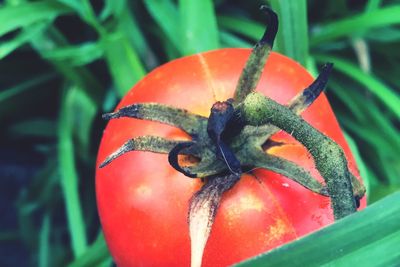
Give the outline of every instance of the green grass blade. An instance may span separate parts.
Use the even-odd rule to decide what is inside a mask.
[[[14,6],[8,5],[3,6],[0,10],[0,36],[6,33],[21,27],[25,27],[37,22],[53,20],[52,19],[63,14],[70,13],[71,9],[65,6],[66,5],[59,4],[53,1],[39,1],[37,2],[26,3]]]
[[[30,40],[37,34],[41,32],[45,29],[47,25],[43,23],[40,23],[27,27],[19,33],[18,34],[17,36],[12,39],[8,41],[4,41],[4,42],[0,44],[0,60],[8,55],[18,48],[23,45]]]
[[[400,41],[400,29],[397,28],[393,26],[389,27],[379,28],[371,30],[367,33],[366,33],[364,37],[368,40],[379,42],[391,43],[398,42]]]
[[[70,109],[72,114],[70,122],[72,124],[77,143],[76,145],[77,151],[82,158],[88,158],[90,150],[90,141],[91,133],[93,122],[97,113],[98,108],[94,102],[83,90],[76,88],[70,90],[70,100],[68,108]]]
[[[366,267],[379,266],[394,266],[400,262],[400,221],[400,193],[395,193],[373,204],[362,211],[358,212],[339,221],[314,233],[264,254],[237,265],[238,267],[279,266],[306,266],[310,267],[317,266],[362,266]]]
[[[184,48],[182,47],[182,43],[180,39],[179,28],[180,30],[180,23],[179,12],[177,8],[171,0],[165,0],[161,1],[157,0],[148,0],[143,2],[144,3],[148,11],[152,17],[156,22],[170,41],[179,52],[184,55]]]
[[[24,137],[31,137],[48,138],[52,138],[56,137],[56,126],[54,121],[42,119],[30,119],[25,121],[15,123],[8,127],[8,131],[12,136],[17,137],[19,136]]]
[[[89,42],[77,46],[65,47],[56,48],[52,50],[42,52],[42,56],[46,59],[54,62],[58,62],[61,64],[66,64],[70,66],[79,66],[88,64],[96,60],[100,59],[103,55],[104,51],[100,44],[96,42]]]
[[[306,66],[307,62],[309,48],[308,45],[308,34],[307,11],[307,4],[306,0],[299,0],[295,1],[289,0],[270,0],[271,6],[277,13],[279,18],[279,28],[276,42],[277,50],[283,54],[299,62],[301,65]]]
[[[368,12],[369,12],[379,9],[380,5],[382,4],[382,0],[369,0],[366,5],[365,11]]]
[[[105,55],[108,67],[116,85],[118,93],[120,97],[124,96],[135,83],[143,77],[146,73],[145,69],[140,60],[136,52],[130,44],[124,35],[117,33],[118,34],[111,35],[107,37],[104,43]]]
[[[362,140],[369,144],[370,145],[375,148],[375,154],[378,154],[380,150],[381,151],[391,151],[392,149],[392,144],[388,143],[385,139],[375,137],[377,133],[376,133],[374,128],[369,127],[365,127],[365,126],[349,120],[345,118],[342,118],[341,121],[342,124],[358,137],[358,139]]]
[[[95,242],[88,248],[86,252],[74,261],[67,266],[70,267],[86,267],[99,266],[104,262],[106,262],[110,260],[110,254],[109,254],[107,246],[102,233],[100,233]]]
[[[55,73],[51,73],[47,74],[44,74],[36,77],[30,80],[24,81],[17,85],[7,89],[5,89],[2,91],[0,91],[0,105],[4,106],[6,101],[11,98],[25,91],[33,88],[38,85],[46,82],[55,77]]]
[[[222,45],[222,47],[233,48],[231,47],[244,48],[250,48],[254,45],[228,32],[222,31],[219,34]]]
[[[353,138],[349,136],[345,131],[344,135],[347,142],[351,150],[356,162],[360,175],[363,180],[364,184],[366,188],[366,192],[368,199],[371,191],[371,184],[376,183],[373,176],[370,175],[366,166],[366,164],[362,158],[357,146]]]
[[[114,15],[117,17],[118,17],[125,11],[123,10],[127,10],[127,4],[126,0],[105,0],[104,3],[104,7],[100,14],[100,19],[104,21],[104,20],[108,18],[109,16]]]
[[[179,0],[180,24],[182,42],[185,55],[197,53],[219,48],[219,40],[217,24],[212,0],[203,0],[199,1],[187,0]]]
[[[98,104],[100,104],[101,98],[104,88],[97,79],[93,76],[89,70],[83,67],[76,67],[61,63],[48,57],[48,62],[54,66],[64,77],[67,81],[73,84],[78,86],[86,91],[89,96]],[[31,40],[30,44],[36,51],[40,55],[44,58],[45,54],[51,52],[51,51],[60,47],[69,47],[69,43],[68,43],[63,35],[55,27],[51,26],[45,32],[38,34]]]
[[[85,223],[83,217],[79,195],[78,185],[79,187],[79,179],[75,163],[74,145],[72,135],[73,127],[72,122],[72,118],[74,110],[70,109],[73,104],[73,90],[68,90],[63,100],[60,112],[58,132],[58,147],[59,169],[61,177],[61,187],[64,195],[67,217],[72,249],[75,258],[76,258],[84,253],[87,247],[87,242],[85,230]]]
[[[400,6],[392,6],[379,9],[369,12],[365,12],[358,15],[347,18],[321,26],[315,34],[313,34],[310,40],[310,45],[313,46],[323,43],[331,42],[333,40],[344,37],[350,37],[356,34],[361,31],[365,31],[375,27],[382,27],[400,23]]]
[[[361,95],[359,94],[355,95],[355,93],[351,93],[334,79],[333,79],[329,81],[329,83],[330,91],[334,93],[346,106],[354,117],[359,121],[361,122],[365,122],[367,118],[366,114],[365,114],[363,109],[357,104],[360,102],[353,102],[358,100],[356,99],[361,97]]]
[[[46,267],[50,266],[49,262],[50,258],[50,230],[51,226],[50,217],[47,213],[43,219],[42,226],[40,231],[39,240],[39,267]]]
[[[118,23],[119,31],[123,33],[127,38],[134,49],[139,52],[139,56],[141,57],[142,61],[146,63],[146,60],[149,60],[149,55],[152,55],[152,52],[148,43],[141,29],[140,28],[135,16],[133,12],[129,8],[125,7],[121,12],[119,16]]]
[[[261,38],[265,30],[265,26],[260,23],[246,19],[247,18],[240,18],[231,16],[227,16],[221,15],[222,16],[218,16],[218,25],[222,28],[229,31],[242,35],[256,42]]]
[[[56,0],[56,1],[65,5],[78,12],[79,13],[83,11],[84,9],[82,2],[83,1],[77,0]]]
[[[360,132],[367,130],[371,131],[372,140],[377,140],[374,142],[369,143],[374,146],[381,140],[390,145],[386,146],[396,150],[400,150],[400,140],[398,137],[398,132],[390,119],[386,116],[382,116],[382,112],[373,101],[364,98],[366,97],[356,90],[349,90],[333,80],[329,83],[332,91],[347,107],[355,117],[357,122],[348,122],[349,128],[353,129],[353,131]],[[350,118],[347,112],[341,119],[348,121]]]
[[[395,186],[400,184],[400,180],[398,178],[400,174],[400,163],[398,155],[400,148],[400,144],[399,133],[391,119],[383,114],[381,108],[375,104],[376,100],[367,98],[358,90],[350,90],[337,82],[331,81],[330,86],[335,90],[332,90],[347,107],[348,111],[337,110],[337,115],[342,126],[353,134],[357,139],[363,154],[363,157],[369,166],[375,166],[374,170],[379,176],[379,180],[373,179],[375,175],[370,170],[368,178],[371,190],[367,191],[369,199],[375,200],[382,197],[381,193],[377,198],[376,191],[384,192],[377,188],[382,187],[382,181],[386,185]]]
[[[78,15],[88,24],[91,26],[100,34],[104,33],[104,30],[98,21],[92,6],[89,0],[56,0],[59,2],[75,10]]]
[[[316,60],[322,62],[330,62],[334,63],[335,70],[339,71],[353,79],[364,86],[373,94],[382,101],[383,104],[390,110],[400,119],[400,98],[398,94],[393,90],[382,82],[376,77],[374,75],[365,73],[359,68],[351,62],[336,57],[323,55],[315,55]]]

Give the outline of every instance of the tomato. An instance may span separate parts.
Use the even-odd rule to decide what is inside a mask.
[[[96,186],[98,209],[106,240],[112,255],[118,266],[190,266],[190,244],[187,218],[189,199],[202,185],[201,179],[191,179],[178,172],[168,164],[167,155],[136,151],[125,154],[103,169],[97,169]],[[333,215],[329,198],[314,193],[283,176],[264,169],[257,169],[242,176],[240,181],[230,190],[224,194],[203,256],[203,266],[226,266],[289,242],[333,222]],[[241,71],[250,53],[250,49],[222,49],[175,60],[155,69],[142,80],[122,99],[117,108],[140,102],[155,102],[175,106],[208,117],[212,104],[232,97]],[[257,89],[280,103],[285,104],[314,80],[305,69],[291,59],[273,52],[268,60]],[[179,129],[159,123],[128,118],[110,121],[104,132],[98,155],[98,164],[130,138],[146,135],[151,135],[180,140],[189,140],[188,136]],[[302,115],[305,120],[338,143],[344,150],[352,173],[359,177],[354,161],[326,97],[322,94]],[[307,150],[288,134],[281,132],[271,138],[286,144],[272,148],[268,152],[288,159],[302,166],[322,181]],[[366,205],[363,197],[360,209]]]

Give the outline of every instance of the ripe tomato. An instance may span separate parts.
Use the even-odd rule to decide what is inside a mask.
[[[190,244],[187,218],[189,198],[202,186],[200,179],[191,179],[176,171],[168,164],[167,155],[144,152],[129,152],[102,169],[97,169],[96,188],[99,213],[106,240],[112,255],[118,266],[190,266]],[[224,194],[203,256],[203,266],[227,266],[288,242],[333,222],[333,217],[329,199],[314,193],[282,176],[267,170],[258,169],[244,175],[235,187]],[[166,64],[154,70],[136,85],[122,100],[117,108],[140,102],[157,102],[185,109],[208,117],[212,103],[232,97],[239,76],[250,53],[250,49],[222,49],[179,59]],[[298,63],[276,53],[272,53],[268,60],[257,90],[284,104],[314,80]],[[174,139],[188,139],[187,135],[178,129],[158,123],[127,118],[110,121],[104,133],[98,156],[98,164],[130,138],[146,135],[153,135]],[[343,148],[348,159],[350,170],[358,176],[353,159],[326,97],[322,95],[302,115],[308,122],[333,139]],[[272,148],[269,152],[293,161],[307,169],[316,177],[321,179],[308,152],[300,144],[287,134],[282,132],[273,136],[274,141],[285,141],[286,145]],[[365,197],[361,201],[361,208],[365,206]]]

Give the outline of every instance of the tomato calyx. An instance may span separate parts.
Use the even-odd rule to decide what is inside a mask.
[[[326,86],[333,64],[326,64],[315,81],[296,96],[285,106],[280,105],[268,98],[254,92],[269,54],[272,48],[278,25],[277,16],[270,8],[262,7],[268,16],[268,27],[263,37],[255,46],[242,72],[233,98],[222,102],[216,102],[211,108],[210,117],[206,117],[194,114],[186,110],[154,103],[139,103],[124,107],[112,113],[104,114],[103,118],[110,120],[125,117],[154,121],[170,125],[181,129],[190,135],[191,140],[171,140],[155,136],[143,136],[130,139],[101,163],[101,169],[124,154],[133,151],[147,151],[168,154],[168,160],[171,166],[188,177],[205,179],[201,189],[193,195],[189,203],[188,219],[191,242],[192,260],[192,267],[201,266],[202,256],[222,195],[238,182],[243,172],[248,172],[255,168],[264,168],[283,175],[316,193],[332,198],[335,218],[340,218],[356,211],[357,201],[364,195],[365,190],[358,180],[348,171],[347,164],[342,151],[334,142],[297,116],[306,109],[319,96]],[[268,153],[268,148],[282,144],[272,142],[270,136],[281,130],[288,132],[307,148],[314,158],[317,168],[325,180],[326,185],[321,183],[302,167],[288,160]],[[185,166],[180,163],[179,156],[192,156],[200,160],[196,164]]]

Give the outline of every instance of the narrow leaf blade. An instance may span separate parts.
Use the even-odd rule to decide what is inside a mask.
[[[400,23],[400,6],[389,6],[391,7],[382,8],[374,11],[362,13],[359,15],[332,22],[323,26],[311,37],[310,42],[311,46],[329,42],[338,38],[352,36],[357,33],[361,31],[365,31],[377,27],[382,27]]]
[[[400,205],[396,205],[400,200],[400,193],[395,193],[391,195],[359,212],[345,218],[333,224],[314,233],[262,255],[256,257],[236,265],[237,267],[278,266],[351,266],[356,263],[359,265],[359,260],[363,261],[362,266],[391,266],[400,260],[400,251],[398,248],[400,244]]]
[[[290,0],[277,0],[275,1],[271,1],[272,8],[278,13],[280,26],[277,37],[277,50],[283,54],[297,61],[304,66],[307,64],[308,52],[308,34],[307,11],[307,4],[305,0],[292,1]]]
[[[190,54],[197,53],[213,49],[219,48],[219,38],[215,14],[213,6],[213,1],[209,0],[196,1],[188,0],[179,0],[180,17],[181,19],[182,38],[184,45],[184,50],[185,54]]]
[[[118,34],[109,36],[105,41],[104,47],[105,51],[105,57],[111,74],[117,87],[117,91],[120,97],[124,96],[135,83],[144,76],[146,72],[144,67],[141,62],[136,52],[133,48],[129,43],[125,36],[121,34]]]
[[[57,16],[71,12],[71,9],[61,4],[55,2],[49,1],[39,1],[41,2],[26,3],[14,6],[6,6],[0,9],[0,36],[10,31],[33,24],[34,23],[42,21],[46,21]]]
[[[331,62],[335,64],[335,69],[341,72],[350,77],[359,83],[363,85],[373,94],[383,102],[388,108],[390,110],[400,119],[400,96],[393,90],[387,86],[376,77],[374,75],[365,73],[359,68],[351,62],[336,57],[323,55],[316,55],[315,57],[318,61],[323,62]]]

